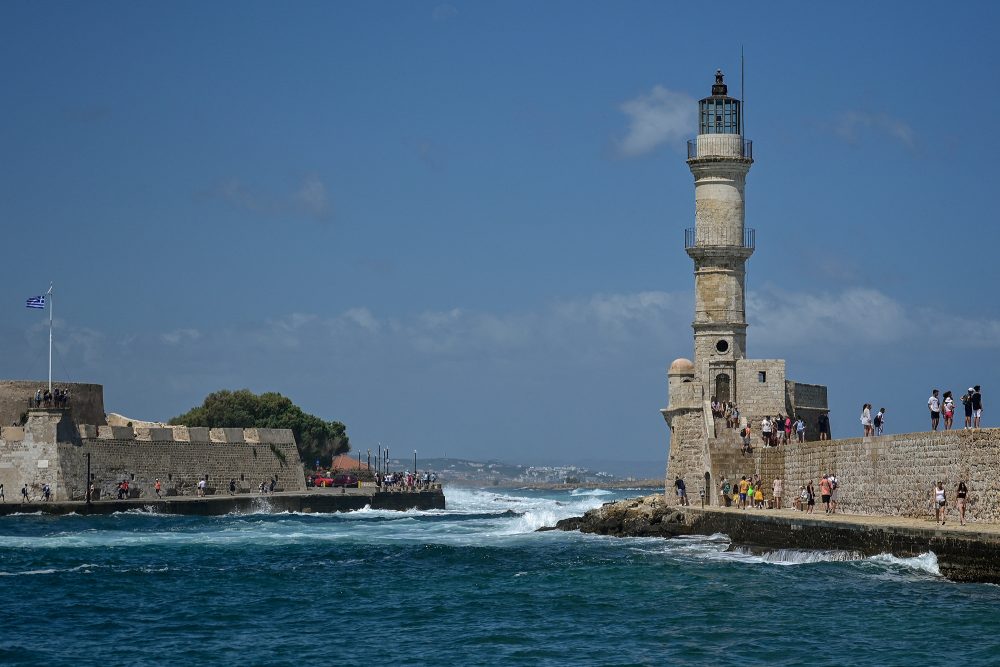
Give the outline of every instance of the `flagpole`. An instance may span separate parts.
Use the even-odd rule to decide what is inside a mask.
[[[50,328],[49,335],[49,349],[48,372],[48,387],[50,394],[52,390],[52,355],[53,333],[53,312],[54,308],[53,297],[53,286],[51,282],[47,294],[49,297]]]

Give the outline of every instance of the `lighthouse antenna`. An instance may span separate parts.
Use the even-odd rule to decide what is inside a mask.
[[[744,64],[743,47],[741,44],[741,70],[740,93],[740,135],[745,137],[744,126],[745,123],[744,118],[745,111],[744,88]]]

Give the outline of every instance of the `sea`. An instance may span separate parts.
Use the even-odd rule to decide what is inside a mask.
[[[847,551],[780,551],[756,555],[731,548],[726,535],[672,539],[618,538],[537,529],[617,499],[648,493],[640,490],[543,491],[505,488],[446,488],[447,510],[398,512],[370,510],[332,514],[272,513],[263,499],[255,513],[196,518],[138,510],[106,516],[49,516],[29,513],[0,518],[0,665],[741,665],[1000,665],[1000,586],[952,583],[940,576],[933,552],[912,558],[864,557]]]

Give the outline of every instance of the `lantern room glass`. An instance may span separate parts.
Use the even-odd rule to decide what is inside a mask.
[[[714,96],[700,100],[699,105],[699,134],[740,134],[740,101],[727,96]]]

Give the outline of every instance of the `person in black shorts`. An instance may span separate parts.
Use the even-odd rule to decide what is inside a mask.
[[[982,401],[981,389],[980,385],[976,385],[972,394],[971,399],[973,414],[973,428],[980,428],[981,417],[983,408]]]
[[[829,415],[825,413],[821,413],[818,418],[818,424],[819,440],[828,440],[830,435]]]
[[[974,389],[970,387],[967,391],[961,398],[964,407],[965,415],[965,423],[964,428],[969,430],[972,426],[972,419],[973,413],[972,396],[974,392]]]
[[[689,504],[686,494],[686,486],[683,480],[678,476],[677,476],[674,483],[676,490],[676,492],[682,506]]]

